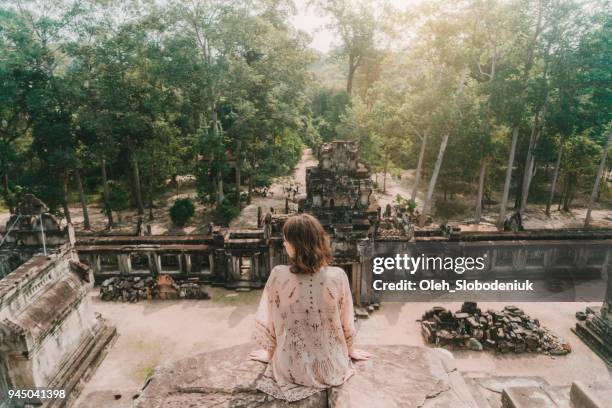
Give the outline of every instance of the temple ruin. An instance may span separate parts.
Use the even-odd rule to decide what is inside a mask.
[[[159,276],[168,277],[179,286],[213,285],[238,290],[249,290],[263,287],[273,267],[288,262],[282,241],[282,226],[291,213],[287,205],[285,213],[259,210],[258,229],[240,229],[211,226],[207,234],[175,236],[76,234],[70,225],[62,228],[44,204],[28,194],[7,223],[0,248],[0,400],[10,388],[56,387],[78,392],[79,383],[96,363],[113,337],[115,331],[92,312],[87,294],[93,285],[118,279],[127,279],[145,293],[156,293]],[[564,277],[578,281],[608,277],[612,260],[612,230],[545,230],[486,232],[463,231],[457,226],[415,227],[416,213],[400,203],[382,209],[372,197],[373,187],[369,169],[360,161],[356,142],[338,141],[322,145],[318,154],[319,164],[306,170],[306,190],[298,202],[297,211],[311,213],[320,219],[331,238],[334,264],[347,272],[356,306],[368,307],[389,299],[387,294],[373,290],[372,259],[396,254],[438,254],[442,252],[453,256],[486,255],[486,268],[466,274],[466,278],[500,279],[512,277],[537,278]],[[590,308],[576,327],[576,333],[611,365],[612,359],[612,279],[607,278],[607,290],[602,308]],[[442,271],[420,271],[419,278],[439,278],[445,276]],[[403,279],[405,271],[395,270],[388,273],[395,279]],[[109,301],[126,297],[120,292],[112,292]]]
[[[7,224],[7,231],[3,237],[3,264],[7,269],[20,264],[0,280],[0,406],[7,406],[7,389],[34,389],[39,387],[65,389],[70,401],[104,354],[104,350],[115,335],[115,330],[91,310],[89,292],[93,284],[93,276],[90,269],[79,261],[74,246],[74,232],[70,226],[62,228],[43,203],[31,195],[27,195]],[[65,400],[44,401],[34,398],[21,403],[47,407],[63,406]]]

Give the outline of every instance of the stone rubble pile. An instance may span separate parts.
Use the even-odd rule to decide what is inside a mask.
[[[537,352],[553,355],[564,355],[571,351],[570,345],[560,337],[545,327],[540,326],[538,319],[533,319],[516,306],[505,306],[502,311],[488,310],[484,312],[478,307],[476,302],[464,302],[460,311],[454,312],[438,306],[426,311],[423,315],[421,321],[422,333],[427,342],[439,346],[445,346],[475,350],[494,350],[504,353],[513,352],[517,353],[530,352]]]
[[[176,283],[172,281],[170,292],[166,287],[162,292],[157,280],[152,277],[113,277],[103,281],[100,288],[100,299],[106,301],[118,301],[135,303],[141,300],[162,299],[209,299],[210,297],[204,289],[204,286],[196,282],[185,281]]]
[[[140,300],[157,298],[157,284],[152,277],[143,278],[139,277],[114,277],[102,281],[100,292],[100,298],[105,301],[110,301],[137,302]]]
[[[179,283],[179,298],[186,299],[210,299],[209,294],[205,291],[203,286],[197,283],[193,282],[186,282],[182,283]]]

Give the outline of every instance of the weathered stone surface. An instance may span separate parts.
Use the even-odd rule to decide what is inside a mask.
[[[357,373],[342,386],[333,388],[329,392],[329,406],[337,408],[382,407],[457,407],[475,407],[476,403],[472,399],[463,380],[454,374],[456,369],[452,356],[443,350],[409,346],[367,346],[363,348],[374,355],[370,360],[355,363]]]
[[[255,381],[263,372],[266,366],[262,363],[252,361],[247,358],[249,352],[257,347],[252,344],[246,344],[222,350],[204,353],[169,365],[159,367],[145,386],[140,396],[135,402],[135,408],[154,408],[213,407],[254,407],[277,408],[285,407],[290,405],[274,399],[255,389]],[[326,407],[326,394],[322,392],[303,401],[298,404],[292,404],[291,407],[307,408]]]
[[[294,407],[307,408],[330,407],[354,408],[365,407],[476,407],[475,403],[457,372],[452,358],[437,350],[410,346],[393,346],[363,347],[375,355],[371,360],[355,363],[357,374],[341,387],[336,387],[296,403],[290,404],[274,399],[255,389],[255,381],[265,368],[264,364],[248,360],[246,355],[255,347],[252,343],[217,351],[204,353],[157,369],[135,402],[135,408],[214,407],[264,407],[269,408]]]

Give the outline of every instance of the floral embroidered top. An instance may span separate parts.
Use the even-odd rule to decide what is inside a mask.
[[[265,349],[271,352],[272,357],[263,375],[257,382],[258,389],[279,399],[295,401],[305,398],[326,388],[343,384],[354,372],[349,355],[355,333],[353,303],[347,275],[341,268],[328,266],[313,274],[293,274],[287,265],[274,267],[269,277],[263,293],[255,319],[254,339]]]

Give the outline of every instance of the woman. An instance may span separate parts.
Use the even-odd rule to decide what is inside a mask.
[[[291,402],[306,398],[328,387],[342,385],[354,372],[350,359],[363,360],[369,357],[369,353],[352,348],[355,333],[353,304],[347,275],[341,268],[329,266],[331,251],[329,238],[317,219],[307,214],[300,214],[288,218],[283,227],[284,246],[288,255],[289,265],[279,265],[273,269],[265,286],[256,316],[254,338],[264,348],[250,353],[250,358],[269,363],[263,375],[257,382],[258,389],[277,398]]]

